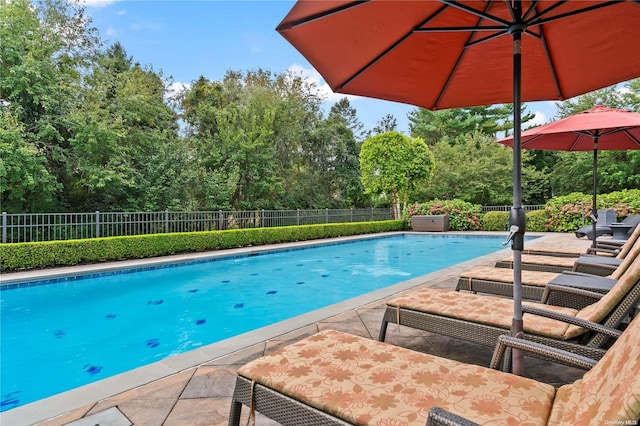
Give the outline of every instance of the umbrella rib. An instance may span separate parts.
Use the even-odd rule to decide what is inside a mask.
[[[533,0],[535,1],[532,1],[528,10],[524,14],[522,19],[525,21],[527,21],[529,16],[531,13],[536,11],[536,6],[538,2],[538,0]],[[512,8],[509,9],[512,10]]]
[[[601,132],[600,136],[606,136],[610,134],[618,133],[623,133],[632,141],[637,145],[640,146],[640,141],[639,139],[629,132],[629,128],[623,127],[613,129],[605,130]]]
[[[542,27],[539,27],[540,34],[540,38],[547,61],[549,65],[554,85],[559,98],[563,98],[563,96],[555,66],[554,61],[551,55],[547,41]]]
[[[621,131],[630,138],[634,143],[640,147],[640,140],[636,137],[630,133],[628,129]]]
[[[592,139],[594,139],[595,135],[587,133],[576,132],[577,134],[577,136],[570,146],[569,151],[573,151],[575,147],[578,143],[580,139],[581,136],[587,136],[591,138]]]
[[[281,31],[288,30],[301,25],[320,19],[324,18],[333,14],[342,12],[343,11],[361,5],[372,0],[357,0],[332,9],[309,16],[299,20],[287,23],[282,23],[275,29],[280,32]]]
[[[488,13],[487,12],[491,3],[490,1],[483,11],[474,8],[460,3],[456,1],[442,0],[443,3],[450,6],[464,11],[477,16],[482,19],[482,18],[490,20],[502,25],[504,28],[508,28],[511,24],[510,22]]]
[[[417,28],[412,31],[414,32],[422,33],[431,32],[457,32],[480,31],[505,31],[505,26],[494,25],[496,26],[488,26],[479,28],[474,26],[467,26],[445,27]]]
[[[508,33],[507,29],[503,29],[503,30],[497,33],[487,36],[484,37],[474,41],[469,41],[465,44],[465,48],[477,45],[479,44],[490,40],[504,35]]]
[[[458,57],[455,64],[451,70],[439,94],[434,103],[434,108],[438,108],[437,107],[445,93],[462,59],[465,55],[467,48],[470,44],[471,40],[475,33],[473,30],[466,41],[465,46],[462,52]],[[485,7],[485,10],[481,13],[473,8],[469,8],[466,6],[461,7],[462,10],[465,10],[474,14],[478,17],[477,25],[479,25],[487,14],[486,12],[491,5],[491,1],[488,1]],[[444,3],[448,4],[451,2],[444,1]],[[495,37],[496,35],[492,35]]]
[[[565,18],[606,7],[621,4],[623,3],[619,1],[609,1],[611,2],[604,3],[583,8],[550,17],[546,18],[541,17],[552,9],[561,3],[559,3],[543,11],[538,15],[533,20],[528,22],[529,25],[540,25],[548,23],[556,20]]]
[[[390,46],[361,68],[350,77],[342,83],[338,85],[336,91],[340,91],[351,83],[355,79],[392,50],[396,48],[400,44],[403,42],[410,36],[420,27],[426,24],[431,20],[448,8],[445,4],[436,11],[424,20],[416,27],[415,27],[408,32],[392,44]]]

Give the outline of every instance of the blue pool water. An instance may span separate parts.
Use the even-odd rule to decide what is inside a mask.
[[[150,363],[385,287],[476,257],[502,249],[503,237],[406,235],[364,239],[349,242],[166,266],[114,273],[107,273],[34,283],[26,286],[4,286],[0,292],[1,334],[0,384],[3,411]]]

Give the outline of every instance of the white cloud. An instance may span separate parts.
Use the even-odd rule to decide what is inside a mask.
[[[117,32],[114,27],[109,26],[106,31],[106,35],[111,37],[116,35],[117,33]]]
[[[76,0],[77,3],[80,3],[85,5],[88,7],[95,7],[97,8],[102,7],[106,7],[116,2],[116,0]]]
[[[126,10],[119,10],[118,12],[117,10],[117,15],[120,16],[126,15],[127,14]]]
[[[334,93],[328,84],[324,80],[320,74],[314,69],[306,68],[297,64],[293,64],[287,69],[294,74],[299,75],[307,81],[316,85],[318,93],[321,96],[325,103],[334,103],[345,97],[352,101],[362,98],[357,96],[338,93]]]
[[[535,115],[533,119],[524,123],[528,126],[538,126],[547,123],[548,119],[545,113],[541,111],[535,111],[534,113]]]
[[[177,82],[173,82],[168,85],[165,95],[165,99],[172,99],[177,95],[181,93],[185,92],[191,89],[191,84],[189,83]]]

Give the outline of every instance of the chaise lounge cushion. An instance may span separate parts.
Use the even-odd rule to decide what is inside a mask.
[[[508,331],[511,325],[513,316],[513,300],[499,297],[456,292],[448,290],[426,288],[410,292],[388,301],[386,305],[412,310],[503,328]],[[529,314],[524,314],[523,319],[525,332],[565,340],[572,339],[586,331],[576,326],[568,335],[569,324],[552,319]],[[530,302],[523,303],[571,316],[575,316],[579,311],[575,309]]]
[[[544,255],[542,254],[555,255],[566,255],[569,257],[578,257],[579,255],[587,253],[587,250],[592,246],[592,242],[588,240],[566,240],[547,242],[534,242],[531,243],[525,242],[525,246],[522,253],[527,254]]]
[[[460,279],[461,283],[465,280],[478,279],[489,281],[493,281],[505,283],[513,283],[513,271],[509,269],[492,267],[490,266],[480,266],[471,270],[461,273]],[[559,273],[522,270],[522,284],[527,285],[541,287],[545,287],[549,282],[558,277]],[[463,284],[460,289],[465,289]]]
[[[545,424],[556,392],[552,386],[526,378],[433,356],[332,330],[326,330],[246,365],[239,370],[238,374],[351,423],[388,426],[401,425],[424,425],[430,408],[437,406],[482,424],[489,424],[499,417],[502,424],[534,425]]]
[[[576,425],[605,424],[636,424],[640,416],[640,351],[638,340],[640,333],[640,317],[632,322],[615,344],[615,349],[610,349],[600,361],[580,379],[572,384],[562,386],[557,392],[549,424]]]
[[[457,292],[448,290],[427,288],[406,293],[387,302],[388,306],[417,311],[466,321],[509,329],[513,315],[513,301],[505,298]],[[525,305],[536,306],[546,310],[558,312],[593,322],[601,323],[640,280],[640,258],[636,258],[609,292],[596,302],[579,310],[548,305],[540,303],[524,302]],[[586,330],[581,327],[552,319],[529,314],[524,314],[523,319],[525,332],[565,340],[570,340],[584,334]]]

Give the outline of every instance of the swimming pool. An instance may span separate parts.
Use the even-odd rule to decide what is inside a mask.
[[[191,262],[175,265],[67,278],[18,286],[4,286],[1,293],[2,329],[1,339],[2,403],[6,410],[149,363],[360,295],[476,257],[502,249],[503,237],[405,235],[363,239],[351,242],[214,260]]]

